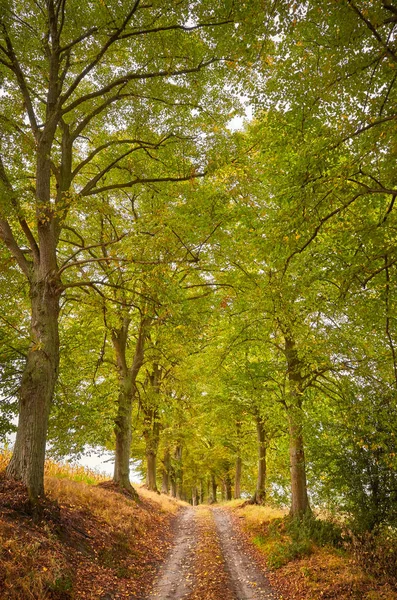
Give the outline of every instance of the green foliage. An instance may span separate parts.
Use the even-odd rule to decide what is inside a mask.
[[[352,549],[357,562],[367,569],[376,577],[383,581],[387,581],[394,586],[396,585],[397,560],[397,534],[396,529],[386,526],[384,526],[370,532],[365,532],[353,537],[352,544]]]
[[[332,546],[338,549],[342,544],[342,531],[340,527],[333,522],[315,518],[311,513],[306,513],[301,519],[288,517],[281,519],[276,519],[267,526],[265,534],[261,534],[254,539],[254,543],[260,547],[266,554],[268,564],[270,568],[276,569],[297,558],[310,555],[314,550],[315,546],[319,547],[324,546]]]
[[[136,401],[134,405],[132,458],[142,463],[149,441],[160,456],[171,453],[171,469],[188,499],[194,488],[206,489],[212,477],[220,487],[233,480],[236,458],[242,458],[242,492],[253,493],[257,473],[255,420],[264,424],[267,458],[267,490],[269,499],[286,505],[290,498],[289,426],[295,420],[306,461],[311,503],[342,512],[357,532],[397,525],[397,427],[396,404],[397,373],[396,128],[396,78],[395,9],[384,1],[275,3],[269,12],[261,3],[197,2],[137,4],[134,15],[121,3],[65,3],[60,36],[62,77],[48,180],[49,200],[43,207],[32,184],[38,159],[35,123],[46,124],[51,43],[45,5],[15,1],[2,3],[1,118],[3,134],[0,141],[0,231],[3,244],[0,257],[0,371],[0,437],[13,428],[11,421],[17,410],[18,390],[28,348],[35,348],[35,324],[29,329],[28,281],[41,225],[48,222],[60,235],[52,251],[62,298],[60,317],[61,349],[60,374],[50,417],[49,440],[53,455],[81,454],[88,445],[114,449],[114,420],[123,383],[114,341],[125,326],[125,364],[132,366],[142,321],[146,316],[145,355],[136,380]],[[305,517],[298,528],[292,522],[274,552],[274,566],[310,550],[311,545],[338,541],[326,524]],[[254,116],[242,131],[231,132],[226,124],[241,111],[240,96],[249,97]],[[22,86],[6,50],[11,41],[27,86]],[[70,164],[63,154],[72,136]],[[154,365],[162,375],[153,386]]]

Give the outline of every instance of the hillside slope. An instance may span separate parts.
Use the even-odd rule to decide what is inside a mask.
[[[47,498],[41,515],[35,523],[27,511],[28,504],[26,495],[22,486],[6,479],[3,474],[0,479],[0,600],[116,600],[128,597],[143,598],[150,587],[159,565],[167,554],[172,537],[172,520],[179,505],[168,498],[140,490],[140,502],[136,503],[127,497],[107,487],[51,477],[46,477],[46,488]]]

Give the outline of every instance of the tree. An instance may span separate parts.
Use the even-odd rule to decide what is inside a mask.
[[[5,92],[1,100],[1,109],[6,135],[2,140],[0,168],[1,196],[0,237],[27,280],[31,304],[31,342],[19,393],[20,405],[17,437],[8,475],[24,482],[33,502],[43,493],[43,467],[48,420],[59,368],[59,305],[61,294],[72,286],[90,285],[82,280],[63,282],[64,265],[59,265],[59,247],[64,243],[73,245],[73,237],[62,238],[63,231],[75,232],[76,219],[93,211],[91,204],[96,197],[113,193],[115,198],[133,187],[152,182],[189,180],[201,171],[199,161],[195,166],[172,162],[163,165],[163,173],[151,175],[150,166],[158,150],[180,136],[172,131],[175,126],[175,113],[189,125],[196,117],[192,107],[198,107],[215,75],[214,67],[224,56],[223,34],[229,37],[229,49],[238,48],[239,38],[233,27],[233,16],[221,3],[214,7],[202,2],[194,8],[188,3],[179,4],[146,5],[137,0],[124,9],[116,4],[83,5],[73,0],[54,0],[25,3],[2,0],[0,30],[1,75]],[[68,268],[91,258],[81,258],[82,249],[78,247],[66,259]],[[29,254],[23,251],[24,244],[28,244]],[[197,79],[206,70],[206,78]],[[220,43],[214,51],[215,39]],[[188,16],[193,24],[186,25]]]

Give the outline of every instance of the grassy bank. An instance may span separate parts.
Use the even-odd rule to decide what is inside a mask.
[[[300,522],[291,521],[284,512],[268,507],[246,505],[238,500],[228,504],[236,522],[251,545],[253,554],[269,572],[269,580],[287,600],[322,600],[326,599],[351,600],[397,600],[397,585],[396,572],[387,564],[390,559],[390,548],[385,549],[377,564],[362,541],[349,536],[348,532],[342,530],[337,523],[323,519],[307,518]]]
[[[105,478],[97,473],[78,467],[47,463],[45,484],[47,498],[44,504],[41,520],[35,523],[26,511],[27,499],[23,487],[0,476],[0,600],[101,600],[107,598],[117,599],[144,596],[149,588],[159,565],[167,552],[172,538],[171,531],[172,516],[178,509],[178,503],[165,496],[138,489],[140,500],[138,504],[120,493],[101,486]],[[4,467],[9,457],[4,452],[0,457],[0,466]]]

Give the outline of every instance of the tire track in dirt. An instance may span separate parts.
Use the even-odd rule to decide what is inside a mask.
[[[196,556],[194,564],[194,573],[195,577],[194,588],[186,600],[237,600],[229,573],[224,558],[217,529],[212,510],[210,507],[202,505],[196,509],[197,529],[197,541]]]
[[[195,513],[193,508],[186,508],[177,517],[174,526],[176,534],[173,547],[165,563],[161,568],[156,582],[148,600],[181,600],[187,597],[193,589],[193,565],[195,556],[196,542],[196,526]]]
[[[201,507],[184,509],[177,517],[175,524],[175,538],[173,547],[158,576],[157,582],[147,600],[279,600],[279,596],[272,588],[266,577],[247,552],[246,543],[234,527],[232,519],[228,512],[220,508]]]
[[[278,600],[279,596],[272,588],[266,577],[253,561],[251,557],[246,554],[246,550],[243,542],[239,534],[235,529],[230,515],[225,510],[219,509],[213,509],[213,513],[218,533],[223,555],[232,584],[236,594],[236,600]]]

